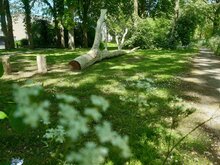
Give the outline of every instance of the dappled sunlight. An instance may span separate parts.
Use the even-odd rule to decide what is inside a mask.
[[[131,69],[136,67],[136,65],[129,64],[131,65],[128,64],[124,65],[123,65],[122,63],[122,65],[110,67],[109,69],[116,69],[116,70],[118,69],[122,70],[127,69]]]
[[[185,66],[192,55],[188,53],[184,54],[183,51],[179,56],[178,52],[162,51],[150,51],[140,51],[123,56],[102,61],[91,66],[91,67],[79,72],[71,72],[68,67],[68,62],[84,51],[80,52],[76,51],[72,52],[58,52],[50,50],[47,55],[48,72],[44,74],[38,74],[36,70],[36,60],[34,56],[31,57],[19,55],[12,59],[12,63],[14,67],[21,71],[11,73],[10,78],[2,77],[4,86],[9,81],[15,81],[23,85],[27,80],[31,79],[33,84],[42,84],[47,92],[45,97],[49,97],[53,100],[53,95],[57,93],[63,93],[73,95],[78,97],[84,106],[89,106],[88,99],[90,95],[99,95],[103,96],[109,100],[111,106],[105,117],[110,120],[115,129],[123,134],[127,134],[130,138],[130,144],[135,156],[131,161],[136,163],[145,164],[148,162],[161,162],[161,159],[155,160],[151,158],[160,157],[167,151],[167,142],[164,135],[169,136],[169,130],[171,127],[173,119],[177,119],[175,127],[179,121],[186,117],[189,111],[182,106],[182,102],[176,101],[180,91],[176,90],[180,79],[174,79],[175,76],[187,70]],[[171,136],[174,140],[180,137],[175,133]],[[31,73],[27,77],[24,76],[25,73]],[[187,149],[184,153],[190,154]],[[32,72],[36,74],[31,75]],[[141,157],[138,155],[144,155]]]

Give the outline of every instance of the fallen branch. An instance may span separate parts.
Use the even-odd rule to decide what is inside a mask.
[[[108,51],[107,50],[101,51],[99,48],[101,42],[102,36],[101,31],[102,33],[102,28],[104,25],[105,18],[107,10],[102,8],[100,18],[98,19],[97,24],[95,37],[93,45],[90,51],[87,53],[76,58],[70,62],[69,63],[71,70],[81,70],[86,68],[97,62],[107,58],[111,58],[117,56],[123,55],[126,54],[131,53],[138,49],[138,47],[131,50],[126,50]]]

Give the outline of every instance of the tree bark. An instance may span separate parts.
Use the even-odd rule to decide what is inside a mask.
[[[63,26],[61,24],[60,32],[61,30],[61,47],[64,48],[65,48],[65,35],[64,32],[65,34],[64,30],[65,30]]]
[[[9,49],[8,33],[7,25],[6,23],[5,10],[5,4],[4,0],[0,0],[0,8],[1,22],[1,28],[4,35],[5,48],[8,49]]]
[[[106,58],[109,58],[125,54],[132,52],[137,49],[134,49],[130,51],[126,51],[122,50],[114,51],[110,52],[105,50],[104,51],[100,51],[99,48],[102,38],[102,31],[103,23],[104,23],[107,10],[102,8],[100,17],[97,22],[95,37],[93,45],[91,49],[88,53],[83,55],[76,58],[72,61],[69,64],[72,70],[81,70],[86,68],[97,62],[102,60]]]
[[[5,48],[7,49],[11,49],[15,48],[13,32],[12,21],[10,10],[9,4],[8,0],[0,0],[0,13],[1,19],[0,17],[1,22],[1,26],[4,36]],[[7,21],[6,19],[7,17]]]
[[[61,48],[62,47],[61,42],[61,35],[59,27],[59,20],[58,22],[57,17],[54,13],[53,18],[54,16],[54,27],[56,35],[56,47]]]
[[[134,6],[134,15],[138,16],[138,0],[133,0]]]
[[[23,4],[23,7],[25,11],[25,18],[26,30],[28,38],[29,44],[29,46],[32,50],[34,47],[32,32],[31,16],[31,10],[30,1],[28,0],[22,0]]]
[[[88,31],[87,18],[84,18],[82,26],[83,36],[83,46],[84,48],[88,48]]]
[[[83,37],[82,35],[83,41],[83,47],[87,48],[88,46],[88,14],[91,3],[91,0],[79,0],[79,5],[81,8],[82,13],[81,17],[82,21],[82,27]]]
[[[69,39],[68,44],[70,49],[75,49],[75,45],[74,34],[74,29],[73,28],[69,30],[68,33],[68,37]]]
[[[8,37],[7,35],[8,39],[9,47],[10,49],[14,49],[15,47],[14,38],[13,31],[13,27],[11,14],[10,10],[9,1],[7,0],[5,0],[6,14],[8,26]]]
[[[138,13],[138,0],[133,0],[134,12],[133,16],[134,18],[133,17],[134,21],[134,26],[137,26],[138,20],[138,16],[139,18]]]
[[[176,26],[177,21],[179,17],[180,4],[180,0],[175,0],[175,5],[174,12],[175,10],[173,21],[172,30],[171,28],[170,42],[171,44],[174,40]]]
[[[125,38],[128,32],[128,28],[126,28],[123,34],[121,35],[123,36],[121,36],[117,34],[116,35],[115,37],[117,45],[118,45],[118,50],[121,50],[124,44]]]

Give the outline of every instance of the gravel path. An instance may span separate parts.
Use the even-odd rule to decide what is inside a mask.
[[[184,90],[184,94],[190,98],[186,103],[188,107],[189,106],[193,107],[197,109],[197,111],[184,120],[181,127],[182,130],[188,131],[187,127],[192,128],[204,121],[212,117],[214,118],[203,126],[202,130],[207,133],[208,137],[212,140],[212,144],[209,151],[210,151],[213,162],[220,165],[220,58],[213,55],[213,53],[207,49],[201,49],[199,54],[193,61],[193,67],[190,73],[181,78],[185,85],[186,90]]]

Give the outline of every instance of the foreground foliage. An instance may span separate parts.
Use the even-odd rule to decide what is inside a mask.
[[[49,140],[48,146],[51,147],[57,144],[57,148],[61,149],[51,150],[51,154],[59,160],[60,164],[66,164],[65,162],[71,163],[77,162],[82,165],[95,165],[103,163],[108,155],[109,151],[109,144],[119,149],[121,153],[122,157],[127,158],[130,156],[130,151],[128,145],[128,137],[122,137],[116,132],[112,130],[110,123],[106,121],[102,121],[102,113],[106,111],[109,107],[109,103],[103,98],[98,96],[92,95],[90,99],[94,107],[88,107],[81,112],[75,108],[80,101],[79,99],[75,97],[63,94],[57,94],[56,97],[57,101],[56,101],[59,108],[58,114],[59,118],[58,121],[57,126],[54,126],[54,123],[50,123],[50,115],[48,111],[51,104],[48,100],[36,102],[36,98],[39,97],[42,87],[40,86],[33,87],[27,87],[23,88],[15,87],[14,97],[17,104],[17,110],[13,113],[15,118],[19,118],[26,124],[34,128],[38,127],[40,123],[47,125],[48,129],[47,128],[46,133],[43,137]],[[82,137],[87,137],[90,133],[96,135],[96,138],[91,141],[89,139],[84,142],[79,142]],[[63,145],[66,148],[62,148]],[[80,147],[78,146],[80,143]]]
[[[50,151],[59,150],[65,147],[54,141],[57,134],[63,134],[62,127],[57,127],[60,122],[57,107],[57,93],[64,93],[72,97],[76,96],[81,102],[73,105],[76,109],[83,113],[85,107],[94,107],[93,103],[89,100],[91,95],[103,96],[109,101],[110,105],[109,110],[104,113],[102,119],[110,121],[115,131],[122,135],[128,135],[130,148],[133,155],[127,162],[129,164],[162,164],[168,152],[168,148],[183,136],[174,130],[178,125],[180,121],[193,111],[181,105],[185,99],[191,100],[196,99],[183,94],[182,90],[190,90],[182,86],[181,81],[176,77],[182,75],[189,67],[189,61],[195,52],[191,51],[141,51],[117,58],[109,59],[91,66],[90,69],[75,73],[69,71],[66,67],[68,61],[79,55],[84,54],[86,50],[78,50],[74,52],[55,49],[49,50],[38,50],[31,52],[27,50],[20,51],[20,54],[11,58],[13,75],[1,78],[0,83],[1,90],[0,97],[1,101],[0,106],[0,110],[4,112],[11,118],[16,106],[12,95],[13,91],[13,85],[16,81],[20,86],[26,87],[26,79],[32,79],[30,86],[41,83],[46,91],[34,100],[38,103],[43,100],[47,100],[51,103],[49,111],[52,128],[47,127],[47,125],[40,124],[38,128],[34,130],[27,127],[24,129],[17,128],[19,120],[9,121],[5,119],[1,122],[0,127],[1,131],[0,136],[0,151],[2,156],[0,158],[0,164],[7,164],[11,159],[20,157],[29,164],[58,164],[63,155],[54,154]],[[168,164],[207,164],[212,161],[203,154],[209,147],[209,143],[205,136],[197,136],[197,138],[188,138],[172,152],[167,161]],[[33,75],[36,68],[35,58],[36,54],[42,54],[47,55],[48,68],[49,72],[44,75]],[[105,164],[123,164],[124,159],[118,156],[116,150],[112,149],[107,158]],[[77,152],[84,153],[84,150],[79,150],[83,145],[85,140],[95,141],[96,137],[93,133],[88,136],[83,136],[77,146]],[[43,137],[48,128],[47,136],[52,137],[51,144]],[[94,145],[90,145],[86,147],[94,147]]]
[[[213,50],[216,55],[220,55],[220,36],[218,35],[211,37],[208,42],[209,47]]]

